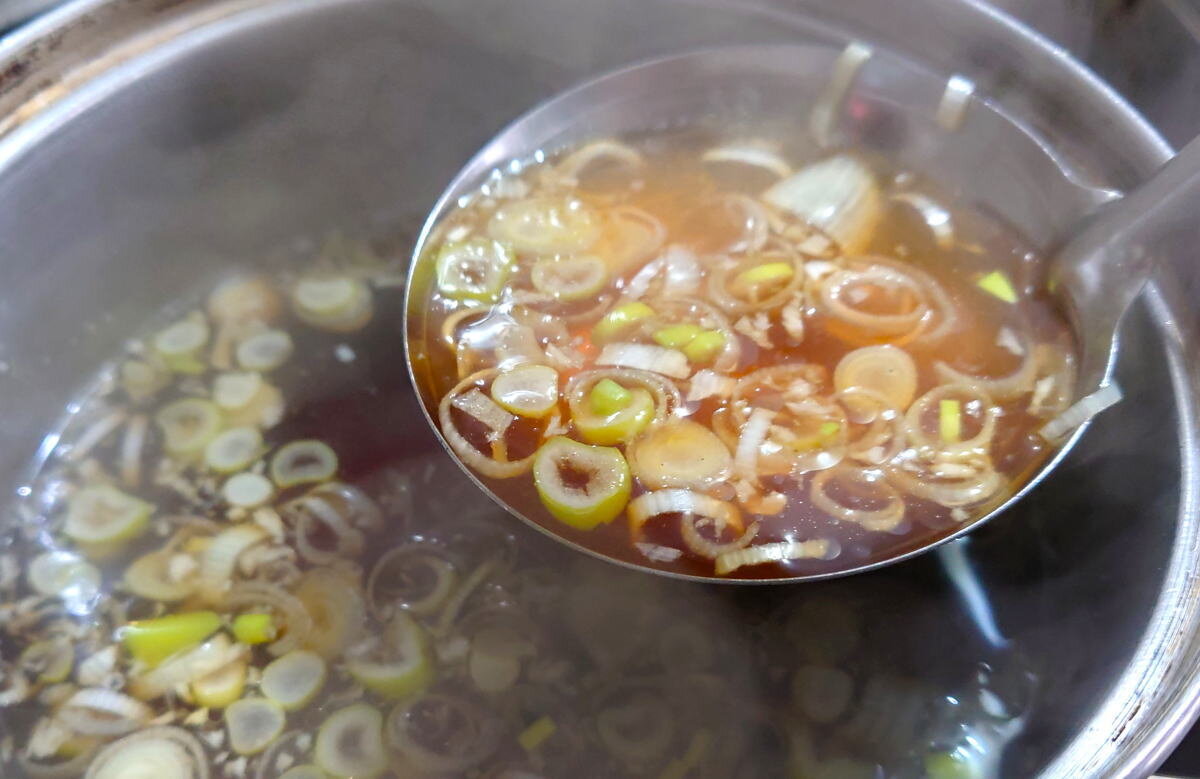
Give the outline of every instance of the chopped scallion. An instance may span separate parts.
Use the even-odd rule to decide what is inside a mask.
[[[760,287],[784,284],[791,280],[795,272],[793,265],[787,262],[771,262],[752,267],[738,274],[731,285],[734,290],[742,294],[747,294],[752,290]]]
[[[690,362],[699,364],[711,362],[725,347],[726,339],[725,334],[718,330],[711,330],[700,333],[681,349]]]
[[[985,275],[976,282],[980,288],[1003,301],[1014,305],[1018,298],[1017,292],[1009,278],[1004,272],[997,270]]]
[[[635,301],[620,305],[611,310],[595,325],[592,335],[593,340],[597,342],[604,342],[612,340],[619,336],[638,322],[654,315],[654,310],[644,303]]]
[[[543,716],[524,729],[518,736],[517,741],[526,752],[532,752],[556,732],[557,727],[553,719],[547,716]]]
[[[660,329],[653,334],[653,340],[660,345],[669,348],[680,349],[688,345],[704,331],[697,325],[684,323],[673,325]]]
[[[589,399],[592,410],[595,414],[606,417],[627,408],[633,397],[632,392],[611,379],[602,379],[593,386],[590,392]]]
[[[961,404],[958,399],[942,399],[939,405],[939,431],[941,439],[945,442],[951,443],[960,442],[962,433]]]
[[[276,637],[277,633],[272,616],[265,613],[251,613],[237,616],[233,621],[232,630],[235,637],[239,642],[252,645],[270,642]]]

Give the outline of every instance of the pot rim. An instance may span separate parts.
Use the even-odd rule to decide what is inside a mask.
[[[1180,427],[1180,499],[1175,541],[1152,615],[1132,657],[1089,720],[1045,768],[1046,775],[1143,776],[1162,762],[1200,713],[1200,579],[1194,573],[1200,554],[1200,448],[1194,435],[1200,420],[1200,361],[1189,365],[1186,345],[1200,338],[1200,322],[1190,311],[1186,285],[1174,282],[1175,271],[1168,267],[1144,295],[1166,348]],[[231,26],[259,24],[286,13],[361,0],[182,0],[166,4],[152,0],[74,0],[0,40],[0,174],[34,148],[38,140],[127,82],[113,77],[122,67],[150,54],[159,65],[209,39],[207,35],[191,36],[223,20]],[[1129,146],[1131,174],[1144,176],[1173,153],[1155,129],[1109,86],[1063,49],[1006,14],[978,0],[959,0],[941,7],[945,28],[986,33],[985,38],[1007,40],[1004,56],[1033,70],[1047,70],[1078,86],[1081,103],[1096,116],[1109,117]],[[880,41],[883,46],[909,53],[883,21],[864,14],[871,0],[813,0],[804,7],[813,16],[798,18],[793,7],[777,0],[710,0],[691,4],[772,17],[793,30],[823,26],[837,37]],[[917,60],[937,71],[959,71],[986,84],[985,65],[966,67],[945,61],[954,53],[922,50]],[[1006,100],[988,97],[1004,108]]]

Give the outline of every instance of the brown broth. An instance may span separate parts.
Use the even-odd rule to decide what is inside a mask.
[[[814,305],[811,293],[805,296],[805,334],[798,346],[773,337],[774,349],[764,350],[740,334],[741,360],[728,375],[738,378],[765,366],[810,363],[824,367],[829,378],[846,353],[868,343],[900,343],[919,369],[916,398],[940,384],[934,365],[941,360],[961,372],[982,377],[1003,377],[1018,368],[1024,359],[1003,344],[1001,334],[1017,335],[1026,351],[1045,344],[1072,360],[1075,340],[1041,285],[1039,257],[1012,227],[947,195],[913,173],[896,173],[872,158],[884,199],[882,217],[860,256],[877,255],[931,275],[948,295],[960,317],[954,333],[936,344],[856,337]],[[872,532],[852,522],[838,521],[816,508],[809,499],[809,484],[815,474],[762,477],[761,488],[785,492],[789,501],[782,515],[757,517],[762,525],[753,543],[833,537],[842,550],[833,560],[807,560],[740,568],[730,575],[739,578],[774,578],[837,571],[896,556],[949,533],[983,515],[1021,487],[1053,451],[1037,432],[1052,412],[1031,413],[1029,392],[997,404],[996,432],[986,452],[1004,485],[977,503],[954,509],[906,493],[904,521],[891,532]],[[701,256],[727,244],[738,228],[710,207],[714,194],[733,191],[761,192],[762,170],[740,177],[726,165],[718,173],[699,162],[699,153],[712,139],[692,136],[681,138],[650,137],[634,144],[646,157],[634,184],[618,173],[594,177],[591,187],[570,193],[598,209],[630,204],[655,216],[667,230],[665,245],[684,244]],[[552,532],[606,556],[683,574],[711,576],[714,563],[681,548],[677,517],[659,516],[647,524],[643,540],[685,550],[673,563],[650,560],[633,545],[623,517],[589,531],[576,530],[556,520],[541,504],[528,473],[511,479],[482,479],[503,500]],[[454,351],[441,338],[442,324],[463,305],[438,293],[435,283],[429,296],[424,332],[413,345],[421,380],[439,400],[457,384],[461,375]],[[578,338],[611,307],[641,262],[609,281],[598,308],[595,296],[552,313]],[[940,247],[916,207],[887,197],[898,192],[922,193],[950,211],[954,228],[953,246]],[[482,236],[498,199],[485,194],[452,214],[442,223],[440,235],[461,224]],[[542,427],[520,419],[506,436],[515,458],[540,444]],[[982,290],[976,281],[997,270],[1021,293],[1015,305]],[[867,295],[859,308],[874,313],[901,310],[906,303],[895,294]],[[529,169],[519,177],[533,195],[542,194],[551,162]],[[690,419],[711,427],[713,414],[726,401],[710,398],[692,405]],[[516,272],[508,281],[509,289],[529,289],[530,255],[518,255]],[[834,488],[851,508],[871,508],[870,496],[847,496],[845,487]],[[964,414],[962,435],[967,439],[979,430],[979,420]],[[728,485],[717,485],[714,495],[732,499]],[[772,335],[779,333],[778,314],[772,314]],[[828,377],[820,394],[828,396],[833,390]],[[566,403],[560,401],[560,412],[568,419]],[[583,322],[568,318],[587,312]],[[931,426],[937,431],[936,405]],[[474,421],[455,411],[457,420]],[[634,497],[643,491],[635,480]]]

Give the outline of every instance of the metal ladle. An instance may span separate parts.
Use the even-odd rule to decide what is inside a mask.
[[[1071,226],[1052,237],[1062,248],[1050,260],[1047,279],[1071,317],[1082,346],[1077,398],[1107,387],[1117,347],[1117,325],[1152,273],[1155,259],[1168,251],[1190,251],[1178,232],[1194,236],[1200,193],[1200,141],[1193,141],[1151,179],[1126,197],[1086,181],[1029,131],[972,97],[972,84],[956,75],[948,81],[908,63],[851,43],[841,54],[827,46],[787,45],[720,48],[659,59],[606,75],[567,91],[528,112],[499,133],[464,167],[440,198],[423,228],[413,254],[406,296],[406,338],[410,370],[429,423],[441,437],[435,418],[438,399],[425,377],[424,304],[433,283],[433,261],[427,245],[438,222],[491,178],[519,172],[528,162],[589,139],[696,125],[715,125],[734,137],[741,124],[747,133],[761,134],[766,129],[810,132],[816,144],[874,145],[897,163],[958,190],[985,189],[975,200],[985,202],[1025,230],[1046,211],[1054,222]],[[877,568],[924,552],[978,527],[1020,500],[1063,459],[1087,426],[1087,413],[1065,435],[1060,447],[1023,486],[976,521],[940,537],[857,566],[825,572],[751,580],[677,574],[605,556],[555,534],[494,493],[459,461],[465,473],[501,506],[530,525],[580,551],[629,566],[680,578],[743,583],[821,579]],[[863,70],[862,65],[872,58],[885,66]],[[946,109],[948,102],[958,103],[958,116]],[[1039,193],[1043,203],[1030,205]]]

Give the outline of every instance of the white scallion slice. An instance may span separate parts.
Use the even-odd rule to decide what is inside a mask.
[[[741,567],[769,563],[780,563],[801,559],[831,559],[840,553],[840,548],[834,540],[817,539],[803,542],[790,541],[770,543],[727,552],[716,558],[715,571],[717,575],[725,575]]]
[[[268,664],[262,673],[260,688],[263,694],[287,711],[294,711],[306,707],[313,699],[324,684],[327,672],[326,662],[321,656],[314,652],[306,650],[294,650],[285,654]]]
[[[840,360],[834,372],[834,383],[836,391],[845,392],[855,389],[865,389],[878,394],[896,408],[905,409],[911,404],[917,390],[918,374],[915,362],[903,349],[890,345],[873,345],[851,351]]]
[[[854,255],[862,252],[869,244],[883,212],[881,195],[874,174],[862,163],[850,156],[838,155],[805,167],[773,186],[762,196],[770,204],[793,213],[824,232],[838,242],[846,254]]]
[[[621,342],[606,344],[596,362],[596,366],[612,366],[639,369],[662,374],[677,379],[685,379],[691,374],[691,368],[685,354],[678,350],[654,345]]]
[[[522,667],[522,658],[536,654],[533,644],[513,627],[496,626],[478,630],[471,639],[471,647],[468,663],[469,674],[477,689],[488,694],[500,693],[511,688],[519,679]]]
[[[226,529],[215,536],[206,548],[200,561],[200,591],[209,602],[216,602],[231,588],[238,559],[244,552],[268,539],[268,532],[257,524],[246,522]]]
[[[165,450],[174,457],[189,458],[200,455],[209,442],[219,433],[223,422],[220,409],[213,402],[198,398],[186,398],[168,404],[157,412],[155,419],[163,435]]]
[[[215,379],[213,387],[213,399],[231,426],[256,426],[266,428],[272,427],[280,421],[284,410],[282,395],[278,389],[267,382],[257,372],[233,372],[222,374]]]
[[[369,322],[373,313],[373,304],[370,290],[364,282],[346,277],[306,278],[298,282],[292,292],[292,306],[296,314],[301,320],[314,327],[333,332],[345,333],[359,330]]]
[[[27,581],[31,588],[41,595],[52,597],[60,597],[69,603],[88,603],[98,595],[101,578],[99,570],[94,566],[73,553],[64,551],[51,551],[39,555],[31,561],[26,572]]]
[[[206,366],[203,357],[203,350],[209,339],[210,331],[204,316],[198,312],[194,312],[186,318],[169,326],[155,335],[152,341],[153,349],[167,367],[174,371],[182,373],[199,373],[204,371]]]
[[[560,258],[544,258],[535,263],[531,271],[531,282],[538,291],[560,301],[575,301],[593,297],[598,294],[608,282],[608,269],[603,260],[594,256],[573,256]]]
[[[195,736],[180,727],[154,727],[137,732],[107,746],[96,755],[85,775],[85,779],[206,779],[210,776],[207,754]]]
[[[388,766],[382,736],[383,718],[379,711],[369,705],[360,703],[339,710],[325,720],[318,731],[314,749],[315,762],[324,770],[337,777],[374,777],[383,773]]]
[[[220,669],[198,679],[191,683],[191,693],[197,705],[209,708],[221,709],[230,706],[240,698],[244,690],[247,677],[248,663],[246,658],[242,657]]]
[[[286,723],[286,716],[283,710],[278,704],[263,698],[246,698],[229,705],[225,711],[225,720],[230,746],[236,753],[243,755],[251,755],[259,753],[272,743],[282,732]]]
[[[148,705],[129,696],[104,687],[81,688],[63,703],[57,714],[67,726],[79,734],[89,736],[115,736],[127,734],[148,723],[154,713]]]
[[[189,556],[171,549],[160,549],[139,557],[127,567],[123,575],[123,581],[127,590],[140,597],[161,602],[175,602],[183,600],[195,592],[198,582],[199,565]],[[182,558],[181,575],[172,577],[172,567],[180,565],[173,562],[177,558]],[[186,566],[188,570],[182,570],[182,566]]]
[[[494,238],[520,251],[535,254],[568,254],[585,251],[597,241],[602,231],[601,218],[595,210],[579,199],[572,197],[541,196],[507,203],[495,212],[488,225],[488,232]]]
[[[236,348],[235,354],[238,365],[245,370],[266,372],[278,368],[290,358],[294,350],[294,346],[291,336],[285,331],[271,329],[252,335],[240,342]]]
[[[241,325],[256,322],[268,323],[277,318],[282,307],[278,293],[267,279],[259,276],[236,276],[227,279],[218,285],[208,297],[206,309],[214,321],[224,324]]]
[[[556,407],[558,399],[558,374],[554,369],[544,365],[522,364],[513,369],[498,375],[491,385],[491,396],[503,409],[520,416],[538,418],[543,417]]]
[[[56,684],[66,680],[74,667],[75,657],[74,646],[68,638],[38,640],[28,646],[21,652],[17,665],[22,671],[35,677],[39,684]]]
[[[703,490],[728,479],[732,472],[733,458],[721,439],[707,427],[686,419],[672,419],[662,424],[654,426],[631,444],[627,450],[627,458],[632,472],[648,489],[683,488]]]
[[[231,473],[244,469],[257,460],[263,450],[263,439],[261,433],[254,427],[236,427],[218,434],[205,448],[205,463],[207,467],[220,473]]]
[[[125,542],[139,535],[145,530],[154,505],[108,486],[82,488],[71,497],[63,532],[76,541],[85,544],[109,544]]]
[[[701,161],[707,163],[733,163],[754,167],[768,172],[778,178],[785,178],[791,174],[792,169],[785,159],[773,148],[764,142],[756,140],[745,140],[733,142],[706,150],[701,157]]]
[[[326,444],[317,440],[302,440],[289,443],[281,447],[272,457],[269,470],[272,479],[281,489],[308,483],[315,483],[329,480],[336,474],[338,463],[337,454]]]
[[[119,383],[133,403],[141,403],[151,398],[171,383],[171,375],[165,368],[138,360],[130,360],[122,365],[119,372]]]
[[[345,576],[334,569],[317,568],[307,572],[295,587],[293,594],[303,605],[312,622],[312,628],[303,645],[328,659],[334,658],[360,639],[365,629],[366,607],[359,586],[348,581]]]
[[[229,504],[243,508],[254,508],[267,504],[273,497],[275,493],[274,484],[267,478],[257,473],[243,472],[229,478],[222,487],[222,495]]]
[[[419,624],[405,612],[396,612],[380,639],[370,643],[370,652],[360,656],[352,652],[346,663],[347,672],[362,686],[388,699],[397,700],[410,697],[424,689],[432,682],[434,674],[432,657],[427,636]]]

